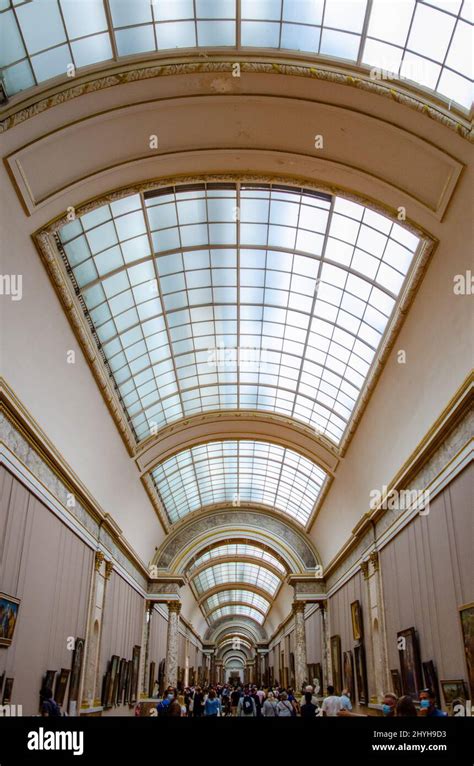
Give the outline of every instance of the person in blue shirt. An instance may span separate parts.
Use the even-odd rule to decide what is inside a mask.
[[[436,695],[432,689],[425,689],[420,692],[420,715],[428,717],[446,717],[447,713],[442,711],[436,707]]]
[[[350,712],[352,711],[352,706],[348,689],[343,689],[342,692],[341,696],[341,700],[343,708],[343,710],[346,710]]]
[[[214,717],[221,716],[222,712],[221,703],[220,699],[216,695],[215,689],[211,689],[208,697],[205,703],[204,708],[204,717]]]

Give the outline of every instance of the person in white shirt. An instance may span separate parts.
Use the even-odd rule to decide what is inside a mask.
[[[327,690],[329,695],[323,700],[322,706],[322,710],[323,716],[336,717],[343,709],[343,705],[340,697],[335,695],[333,686],[328,686]]]
[[[303,698],[304,700],[304,694],[309,693],[311,693],[312,697],[311,703],[317,706],[318,706],[318,701],[316,696],[314,692],[313,686],[309,685],[307,685],[304,690]]]

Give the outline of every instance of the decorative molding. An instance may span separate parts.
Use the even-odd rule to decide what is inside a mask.
[[[302,77],[357,88],[389,99],[425,115],[468,141],[474,142],[473,130],[469,123],[469,117],[458,116],[444,106],[441,98],[437,104],[437,93],[420,92],[413,86],[391,81],[387,84],[370,78],[370,71],[355,65],[332,65],[315,57],[311,63],[294,63],[297,54],[290,57],[276,51],[264,61],[245,61],[245,53],[235,51],[226,54],[230,61],[202,60],[202,53],[198,54],[200,60],[181,63],[152,64],[149,57],[146,63],[120,66],[115,63],[108,67],[101,63],[99,72],[78,77],[74,85],[70,86],[70,81],[54,86],[45,87],[8,108],[8,114],[0,123],[0,134],[50,109],[85,95],[117,86],[160,77],[212,73],[231,73],[236,62],[240,63],[241,72],[246,73],[278,75]]]
[[[95,552],[95,571],[99,573],[102,564],[105,559],[105,554],[101,551],[100,550]]]
[[[113,562],[111,561],[106,561],[105,568],[105,580],[109,580],[111,575],[114,570]]]
[[[166,602],[169,612],[178,614],[179,616],[181,609],[181,602],[176,600],[171,600]]]
[[[58,503],[67,518],[73,518],[87,533],[95,548],[105,548],[119,565],[142,591],[146,592],[147,582],[147,573],[143,563],[130,547],[110,515],[102,510],[29,413],[21,404],[4,380],[0,377],[0,440],[51,495]]]

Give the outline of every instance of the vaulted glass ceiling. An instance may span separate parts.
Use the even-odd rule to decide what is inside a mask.
[[[169,423],[200,412],[227,409],[250,409],[281,413],[316,428],[336,444],[340,442],[367,377],[420,240],[402,226],[365,207],[342,198],[285,187],[245,185],[202,184],[134,195],[103,206],[62,227],[58,241],[73,279],[137,440],[142,440]]]
[[[265,618],[260,612],[250,607],[239,605],[230,605],[217,609],[212,616],[214,622],[225,616],[236,616],[242,615],[250,618],[261,624],[263,624]]]
[[[270,601],[257,594],[252,591],[243,589],[235,589],[217,592],[203,602],[203,607],[207,615],[220,606],[232,602],[246,604],[260,610],[263,614],[267,613],[270,607]]]
[[[0,0],[0,62],[7,91],[11,95],[57,76],[65,76],[69,65],[79,68],[110,60],[148,52],[190,49],[194,48],[273,49],[291,50],[329,58],[345,60],[367,68],[378,67],[424,86],[468,109],[472,102],[472,0],[362,0]]]
[[[281,582],[279,578],[263,566],[259,566],[245,562],[229,562],[214,565],[203,571],[195,575],[192,579],[192,583],[197,593],[201,596],[207,591],[217,586],[224,585],[227,583],[246,583],[257,587],[269,594],[270,599],[273,599]]]
[[[303,525],[307,522],[315,504],[326,476],[325,472],[315,464],[293,451],[269,443],[247,440],[234,441],[227,440],[198,446],[183,451],[159,464],[152,473],[156,488],[171,523],[202,507],[218,503],[229,503],[236,507],[247,502],[261,503],[287,514]]]
[[[212,559],[222,557],[239,557],[243,556],[261,559],[270,564],[276,569],[285,574],[285,568],[276,557],[261,548],[253,545],[238,543],[232,543],[217,546],[197,557],[187,572],[190,572]]]

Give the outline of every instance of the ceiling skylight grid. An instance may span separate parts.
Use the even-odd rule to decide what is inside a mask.
[[[61,228],[60,239],[138,441],[165,425],[186,416],[218,409],[253,409],[277,412],[310,424],[337,443],[341,439],[370,368],[420,240],[386,217],[350,201],[288,188],[209,184],[169,189],[148,195],[135,195],[104,206]]]
[[[146,53],[200,48],[229,49],[281,49],[355,63],[368,69],[376,67],[422,85],[469,110],[472,102],[472,0],[366,0],[212,0],[66,0],[0,0],[0,61],[7,92],[11,95],[60,75],[66,77],[70,65],[80,68],[104,61]]]
[[[231,602],[237,602],[246,604],[255,608],[266,614],[271,606],[270,601],[257,594],[252,591],[243,589],[242,590],[234,589],[233,590],[221,591],[212,595],[203,602],[203,608],[207,614],[221,605]]]
[[[219,503],[232,503],[237,506],[248,502],[265,504],[287,514],[304,525],[308,519],[319,495],[326,476],[325,472],[316,465],[292,450],[268,443],[241,440],[213,442],[180,452],[157,466],[151,474],[171,524],[203,506]]]
[[[237,558],[242,556],[251,557],[264,560],[280,571],[284,574],[285,568],[276,557],[264,550],[256,546],[239,543],[220,545],[204,553],[197,557],[188,571],[192,571],[211,559],[222,557],[233,557]]]
[[[193,577],[192,581],[197,592],[200,595],[217,586],[224,585],[228,583],[246,583],[255,586],[268,593],[271,599],[275,596],[277,590],[281,582],[279,578],[268,570],[261,566],[245,562],[228,562],[211,566]]]

